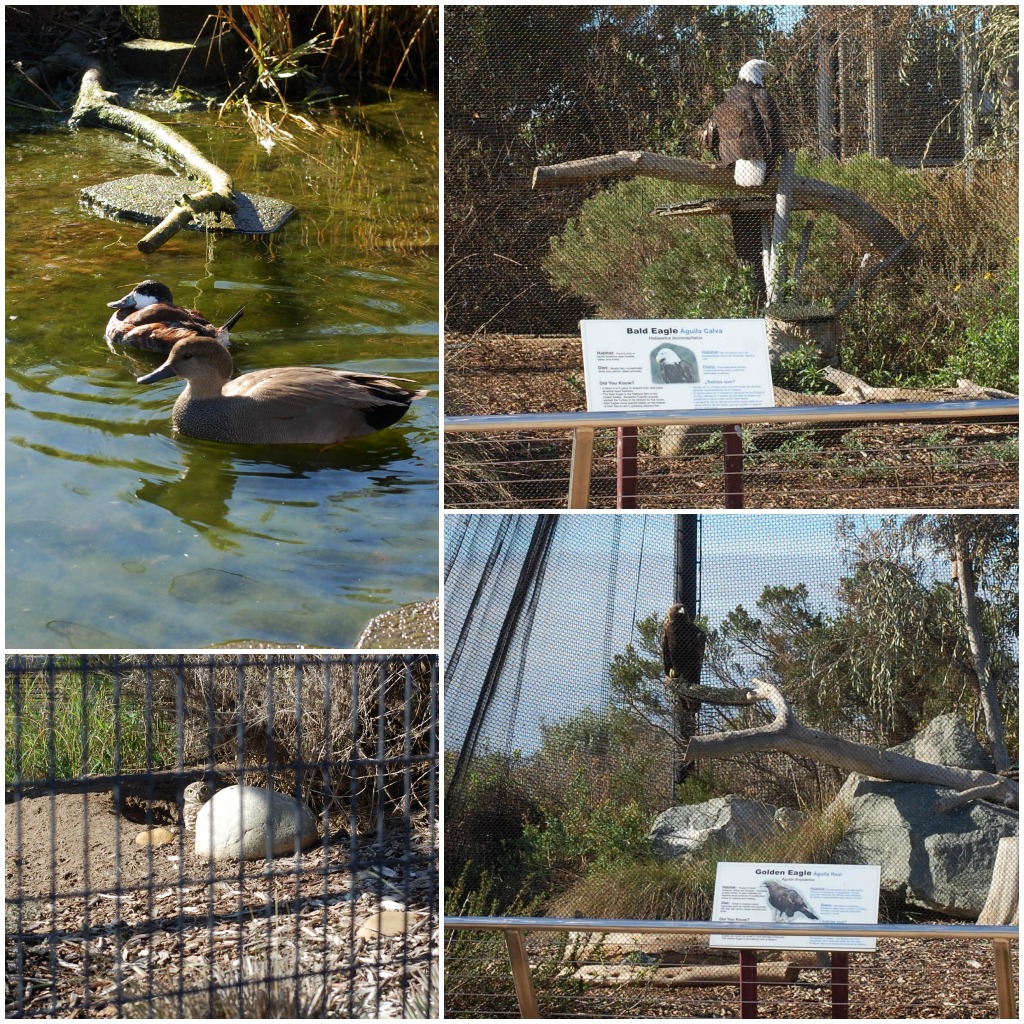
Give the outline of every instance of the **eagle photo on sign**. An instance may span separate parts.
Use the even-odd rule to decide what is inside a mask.
[[[699,383],[699,374],[696,357],[688,348],[676,345],[662,344],[651,353],[652,382],[657,383]]]
[[[762,882],[768,889],[767,903],[773,908],[775,921],[779,921],[784,917],[791,921],[796,913],[802,913],[810,919],[819,920],[818,916],[810,909],[802,896],[796,889],[783,885],[776,881],[769,879]]]

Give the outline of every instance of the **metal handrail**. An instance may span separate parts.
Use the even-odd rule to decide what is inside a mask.
[[[882,420],[1002,419],[1009,421],[1019,417],[1019,399],[937,403],[893,403],[755,408],[724,408],[677,410],[529,413],[489,416],[467,416],[449,417],[444,420],[444,432],[450,433],[502,432],[516,430],[568,430],[582,428],[597,429],[629,426],[716,425],[755,423],[773,424],[794,422],[824,424],[834,421],[876,422]]]
[[[769,923],[747,922],[619,920],[586,918],[446,917],[442,920],[445,929],[462,930],[500,931],[505,934],[513,977],[522,1018],[538,1019],[537,1001],[522,934],[531,931],[559,931],[609,933],[758,935],[908,938],[957,938],[990,939],[993,943],[999,1012],[1001,1019],[1015,1019],[1010,943],[1020,939],[1018,926],[977,924],[884,924],[819,922],[813,923]]]
[[[567,502],[568,509],[588,508],[594,452],[595,430],[605,428],[619,428],[625,436],[626,428],[682,426],[714,426],[722,428],[726,439],[726,507],[742,507],[742,459],[739,451],[733,428],[745,424],[816,424],[897,421],[907,422],[965,420],[1012,423],[1019,420],[1019,399],[1014,399],[940,403],[891,403],[730,409],[724,408],[707,409],[513,414],[509,415],[448,417],[444,422],[444,433],[498,433],[516,431],[571,431],[573,436]]]

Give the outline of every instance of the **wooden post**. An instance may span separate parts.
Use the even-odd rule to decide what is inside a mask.
[[[637,445],[638,429],[634,427],[618,427],[617,432],[617,509],[635,509],[637,492]]]
[[[514,930],[508,930],[505,934],[511,969],[522,1019],[539,1019],[535,991],[522,933]]]
[[[740,977],[740,1018],[758,1018],[757,993],[757,951],[750,949],[743,949],[739,951]]]
[[[594,428],[581,427],[574,429],[569,485],[568,509],[588,508],[589,500],[594,440],[595,432]]]
[[[849,1018],[849,954],[844,951],[835,951],[831,954],[831,984],[832,1018]]]
[[[773,223],[770,258],[768,272],[766,277],[767,293],[767,306],[770,307],[781,298],[788,271],[786,251],[786,240],[792,203],[792,194],[795,176],[795,153],[788,149],[783,156],[778,179],[775,216]]]
[[[736,425],[723,426],[724,458],[724,508],[744,508],[742,439],[740,428]]]

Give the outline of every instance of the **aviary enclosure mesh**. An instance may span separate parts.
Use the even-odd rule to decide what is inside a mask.
[[[10,656],[6,662],[5,711],[6,872],[5,997],[8,1016],[432,1018],[440,1013],[436,974],[438,885],[437,811],[438,696],[436,655],[224,655],[157,656]],[[233,784],[260,787],[300,799],[316,821],[316,838],[298,855],[205,861],[195,851],[195,812],[186,788],[201,781],[209,787],[201,800]]]
[[[581,318],[729,318],[755,315],[747,270],[735,259],[728,216],[655,216],[657,207],[734,193],[649,177],[599,178],[532,189],[534,169],[633,150],[701,160],[700,131],[749,58],[766,58],[778,71],[768,84],[782,111],[797,173],[853,191],[892,223],[904,238],[921,228],[907,260],[883,270],[860,288],[838,318],[838,367],[876,386],[955,385],[959,379],[1017,393],[1019,30],[1016,7],[977,5],[453,5],[446,8],[444,62],[446,415],[577,412],[585,408],[578,323]],[[748,508],[1016,508],[1016,430],[995,434],[942,423],[775,433],[781,453],[745,450]],[[564,507],[570,451],[564,434],[448,434],[445,504],[452,509]],[[789,225],[789,265],[792,270],[805,229],[813,225],[799,283],[785,298],[802,309],[832,309],[882,257],[861,231],[828,211],[797,208]],[[657,430],[640,430],[639,500],[648,509],[721,507],[720,453],[660,448]],[[797,352],[775,368],[775,384],[797,392],[835,393],[809,352]],[[591,508],[615,505],[614,437],[598,432]]]
[[[805,515],[447,515],[445,519],[445,847],[447,914],[709,920],[716,860],[843,863],[850,852],[824,812],[849,773],[808,758],[765,752],[700,763],[681,785],[673,785],[672,719],[654,638],[674,595],[678,520],[699,520],[696,552],[697,616],[709,635],[701,682],[706,686],[743,688],[757,676],[779,685],[803,724],[877,748],[900,744],[941,713],[963,716],[966,730],[985,740],[946,552],[926,542],[915,549],[908,539],[909,517]],[[668,806],[700,803],[727,794],[771,805],[767,821],[746,823],[687,874],[660,866],[646,835]],[[446,1007],[469,1016],[498,1014],[512,997],[502,943],[453,932],[448,936]],[[986,628],[1012,762],[1018,755],[1016,567],[1006,563],[985,576]],[[698,735],[767,724],[771,710],[703,705],[696,720]],[[546,1013],[584,1006],[557,983],[560,956],[537,937],[535,975],[550,1000]],[[883,891],[880,920],[944,919],[942,913],[893,892]],[[939,842],[943,828],[974,829],[975,802],[946,827],[929,810],[912,829],[915,843]],[[960,874],[958,888],[988,890],[995,849],[973,854],[970,883]],[[1016,833],[1016,813],[992,808],[1008,836]],[[885,962],[863,953],[854,959],[864,970],[882,969]],[[898,846],[906,834],[897,825],[878,842]],[[986,1007],[995,999],[990,970],[979,963],[986,980]],[[707,955],[706,939],[689,945],[698,963]],[[707,1015],[723,996],[709,993]],[[974,920],[966,906],[950,915]]]

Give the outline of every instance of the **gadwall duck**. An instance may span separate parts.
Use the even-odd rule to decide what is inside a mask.
[[[214,341],[194,337],[177,342],[162,367],[137,379],[139,383],[148,383],[177,375],[186,380],[186,386],[174,405],[172,419],[176,430],[189,436],[214,441],[254,444],[282,444],[311,443],[329,445],[382,430],[402,418],[412,401],[428,394],[425,390],[408,390],[387,376],[315,367],[285,367],[253,371],[231,380],[234,365],[226,348]]]
[[[111,351],[115,351],[115,343],[168,354],[177,341],[196,336],[216,341],[225,346],[229,345],[229,330],[243,316],[244,305],[234,312],[221,327],[216,327],[197,310],[183,308],[174,304],[171,291],[165,284],[147,279],[122,298],[106,305],[117,310],[109,319],[104,336]]]

